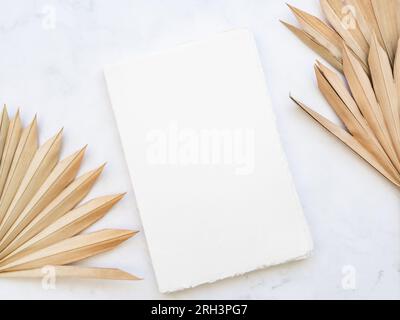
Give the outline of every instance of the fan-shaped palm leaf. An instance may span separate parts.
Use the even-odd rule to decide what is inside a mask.
[[[345,129],[328,120],[293,98],[296,103],[308,114],[370,164],[396,186],[400,188],[400,49],[399,45],[400,25],[400,0],[320,0],[321,6],[326,18],[327,22],[289,5],[303,29],[300,29],[284,22],[289,29],[344,76],[345,83],[336,72],[318,62],[315,69],[319,89],[344,124]]]
[[[36,118],[24,129],[19,111],[10,122],[6,108],[4,108],[0,118],[0,278],[35,278],[44,276],[42,268],[53,265],[54,276],[101,279],[130,280],[140,279],[118,269],[86,268],[67,265],[112,249],[136,234],[136,232],[121,230],[105,230],[88,234],[81,233],[99,220],[117,203],[122,199],[123,194],[100,197],[79,206],[78,205],[86,196],[103,170],[104,165],[77,178],[86,147],[59,162],[62,138],[62,130],[38,148],[38,131]]]

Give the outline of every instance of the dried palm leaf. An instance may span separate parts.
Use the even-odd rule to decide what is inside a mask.
[[[400,180],[400,176],[390,159],[386,154],[373,133],[367,122],[363,117],[354,100],[339,77],[333,72],[321,64],[316,64],[316,74],[320,90],[336,113],[343,122],[351,135],[365,148],[375,157],[382,167],[392,175]]]
[[[323,57],[329,62],[333,61],[332,65],[340,71],[341,67],[337,68],[337,63],[342,63],[342,50],[344,42],[341,36],[334,30],[320,19],[292,6],[288,5],[303,28],[303,33],[295,27],[285,22],[281,22],[312,49],[320,55],[321,50],[324,54]],[[366,53],[357,57],[365,70],[368,74],[367,58]],[[310,38],[315,44],[310,43]],[[325,51],[330,52],[326,55]]]
[[[348,5],[352,8],[356,20],[365,38],[369,44],[372,39],[372,34],[375,33],[381,45],[385,44],[384,43],[382,35],[379,26],[374,10],[371,0],[347,0]]]
[[[339,71],[342,71],[343,68],[341,59],[339,59],[332,54],[329,50],[320,44],[312,37],[305,31],[298,28],[283,21],[280,21],[291,31],[303,42],[310,48],[317,53]]]
[[[89,172],[78,178],[72,183],[37,216],[33,220],[11,243],[11,244],[0,253],[0,259],[7,255],[14,250],[33,237],[77,205],[88,193],[98,177],[104,169],[104,165],[97,169]]]
[[[9,119],[6,106],[4,106],[1,116],[0,121],[0,158],[2,157],[3,151],[5,146],[10,122]]]
[[[369,62],[375,93],[379,104],[380,104],[388,130],[395,148],[398,158],[400,158],[400,124],[398,99],[392,71],[388,57],[385,51],[379,45],[375,36],[373,36],[369,58]]]
[[[42,278],[46,275],[50,275],[61,278],[79,278],[92,279],[115,280],[141,280],[141,279],[128,273],[118,269],[100,268],[88,268],[72,266],[56,266],[50,267],[22,271],[8,272],[0,273],[0,278]]]
[[[345,128],[341,128],[299,102],[295,101],[306,112],[329,131],[352,149],[395,185],[400,187],[400,49],[399,45],[400,9],[400,0],[320,0],[321,6],[330,26],[325,25],[321,20],[295,8],[291,8],[304,30],[296,29],[290,26],[298,36],[312,31],[317,43],[326,50],[330,48],[329,53],[336,56],[337,60],[327,59],[326,51],[322,56],[340,72],[343,71],[344,79],[333,71],[318,62],[315,68],[319,89],[344,124]],[[337,68],[337,61],[342,62],[342,68]],[[341,49],[340,55],[331,48]]]
[[[2,238],[8,229],[16,219],[46,179],[57,163],[61,146],[61,136],[62,130],[58,134],[46,142],[36,153],[28,169],[28,170],[21,183],[14,198],[3,219],[0,226],[0,238]]]
[[[335,29],[341,37],[360,59],[367,66],[367,59],[368,55],[369,47],[368,43],[358,26],[357,20],[352,16],[346,23],[345,19],[345,15],[350,13],[346,13],[343,9],[343,0],[320,0],[322,8],[324,12],[327,19],[330,23]]]
[[[1,160],[0,167],[0,194],[3,194],[3,189],[11,167],[13,158],[19,143],[20,138],[22,130],[22,126],[19,114],[17,111],[17,114],[13,120],[11,121],[6,140],[6,142]]]
[[[344,73],[348,82],[350,89],[357,104],[363,115],[373,131],[386,153],[392,161],[392,162],[400,173],[400,163],[398,159],[384,119],[382,111],[377,101],[372,85],[368,76],[363,70],[361,66],[349,50],[345,47],[344,54]]]
[[[4,189],[4,191],[0,199],[0,217],[4,216],[13,199],[22,180],[31,162],[33,157],[36,152],[38,147],[37,126],[36,116],[35,118],[29,127],[25,129],[22,135],[13,160],[7,179]]]
[[[335,31],[322,21],[314,16],[307,13],[299,9],[289,5],[289,9],[290,8],[305,31],[331,52],[334,57],[341,60],[341,54],[342,38]]]
[[[396,56],[394,70],[394,77],[396,86],[397,94],[400,100],[400,41],[399,39],[399,43]]]
[[[107,196],[95,199],[71,211],[50,225],[45,229],[25,243],[14,243],[1,253],[8,254],[8,256],[0,261],[0,264],[3,264],[27,254],[38,250],[78,234],[93,224],[104,216],[116,203],[122,199],[123,194],[115,196]]]
[[[395,55],[396,53],[399,36],[397,21],[397,15],[400,8],[398,5],[397,0],[371,0],[372,5],[378,25],[379,30],[383,40],[383,43],[390,61],[393,65]]]
[[[309,108],[300,102],[291,97],[293,101],[315,120],[326,129],[340,140],[362,158],[366,161],[373,167],[390,181],[398,187],[400,187],[400,180],[394,177],[382,167],[379,163],[369,151],[362,146],[354,137],[345,130],[319,114]]]
[[[0,251],[4,249],[50,202],[75,178],[81,163],[86,148],[84,148],[65,159],[58,164],[44,183],[37,191],[34,196],[22,212],[8,225],[4,225],[0,235],[1,238],[0,243]]]
[[[43,276],[43,268],[52,265],[56,276],[63,277],[124,280],[138,280],[138,278],[118,269],[86,268],[67,265],[112,249],[137,233],[137,232],[121,230],[105,230],[88,234],[80,234],[100,219],[124,196],[122,195],[100,197],[75,208],[86,196],[103,170],[105,165],[76,178],[87,147],[80,150],[59,162],[61,146],[62,130],[38,149],[38,133],[36,116],[29,126],[23,129],[19,111],[10,123],[6,108],[4,108],[0,120],[0,278],[27,277],[37,278]]]
[[[0,272],[26,270],[40,268],[51,265],[64,265],[76,262],[110,250],[114,248],[135,235],[135,232],[126,230],[104,230],[91,233],[79,235],[62,241],[50,246],[27,255],[10,263],[0,266]]]

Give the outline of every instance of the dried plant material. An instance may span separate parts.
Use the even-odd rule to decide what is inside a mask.
[[[340,36],[332,29],[321,20],[301,10],[289,5],[289,7],[292,11],[305,31],[320,43],[324,47],[328,49],[332,54],[333,56],[339,60],[341,59],[341,52],[342,40]]]
[[[124,230],[105,230],[88,234],[80,234],[100,219],[122,198],[122,194],[97,198],[75,208],[87,195],[104,169],[104,165],[76,178],[87,147],[76,152],[63,160],[59,161],[61,146],[62,130],[38,149],[38,130],[36,117],[29,126],[23,130],[19,111],[10,123],[5,107],[0,122],[0,237],[0,278],[11,278],[18,277],[25,278],[41,276],[41,267],[52,265],[57,276],[83,278],[118,280],[139,280],[139,278],[118,269],[86,268],[67,265],[112,249],[137,233]]]
[[[375,93],[383,113],[387,127],[396,150],[398,158],[400,158],[400,118],[398,100],[396,89],[393,77],[393,72],[387,55],[377,42],[376,37],[373,37],[369,58],[369,62]]]
[[[350,134],[339,126],[330,121],[309,108],[300,102],[292,98],[293,101],[298,105],[315,120],[321,125],[335,136],[367,162],[383,175],[390,181],[397,186],[400,187],[400,180],[394,177],[384,169],[368,151]]]
[[[38,143],[37,122],[35,117],[30,126],[26,128],[23,132],[20,140],[11,166],[4,189],[4,191],[0,199],[0,222],[1,222],[16,193],[19,186],[36,152],[38,147]]]
[[[0,271],[15,271],[39,268],[50,265],[63,265],[73,263],[110,250],[114,248],[135,235],[136,232],[124,230],[103,230],[92,233],[79,235],[60,242],[30,254],[22,258],[0,267]]]
[[[137,281],[142,279],[118,269],[100,268],[88,268],[72,266],[55,266],[51,267],[43,268],[20,271],[0,273],[0,278],[43,278],[44,274],[51,272],[55,277],[64,278],[74,278],[91,279],[114,280],[126,280]]]
[[[344,51],[344,72],[354,98],[367,122],[373,131],[376,137],[398,171],[400,172],[400,163],[398,159],[385,122],[382,111],[377,101],[372,85],[368,76],[363,70],[361,66],[350,51],[345,48]]]
[[[305,30],[299,29],[283,21],[281,21],[285,26],[310,48],[321,56],[335,68],[340,71],[342,71],[342,56],[343,40],[338,33],[337,35],[332,37],[332,30],[334,34],[334,31],[321,21],[313,16],[309,15],[302,11],[291,6],[289,6],[295,14]],[[369,70],[367,64],[367,54],[361,56],[361,58],[357,56],[357,58],[362,65],[363,68],[368,74]],[[311,32],[315,29],[319,31]],[[368,48],[366,48],[366,49],[368,53]]]
[[[4,106],[1,116],[0,121],[0,158],[2,157],[3,151],[6,143],[7,135],[9,127],[10,122],[9,119],[6,106]]]
[[[7,263],[20,257],[27,254],[38,250],[78,234],[93,224],[104,216],[116,203],[122,199],[123,194],[115,196],[108,196],[102,197],[92,200],[85,204],[69,212],[24,244],[14,242],[5,250],[3,250],[1,258],[8,254],[8,256],[0,261],[0,264]]]
[[[0,238],[2,238],[9,228],[14,222],[43,183],[56,165],[58,161],[61,144],[61,131],[59,133],[48,141],[41,147],[39,149],[35,155],[30,165],[26,174],[23,179],[15,196],[0,226]]]
[[[22,126],[19,114],[18,111],[15,117],[11,122],[7,136],[6,142],[1,160],[0,169],[0,194],[3,194],[3,189],[7,179],[14,155],[16,151],[20,138],[22,130]]]
[[[357,20],[354,17],[354,20],[349,19],[349,20],[346,24],[343,13],[343,0],[320,0],[322,8],[328,20],[338,33],[365,65],[367,65],[367,60],[369,48],[368,42],[367,42],[358,26]],[[351,14],[350,12],[345,14]]]
[[[396,0],[370,0],[378,23],[378,27],[383,40],[384,46],[388,55],[390,61],[393,65],[395,54],[396,54],[399,37],[397,21],[397,16],[399,8]]]
[[[376,17],[373,6],[372,5],[371,0],[347,0],[347,1],[354,11],[356,19],[365,38],[369,44],[372,39],[372,34],[375,33],[377,37],[380,44],[383,45],[384,43]]]
[[[393,176],[400,181],[400,175],[395,168],[381,146],[359,110],[357,105],[341,80],[337,75],[323,65],[319,64],[316,67],[316,74],[320,90],[336,113],[345,125],[351,135],[367,150],[374,156],[383,168]]]
[[[4,225],[2,231],[6,232],[0,242],[0,251],[4,249],[50,202],[75,178],[81,163],[86,147],[85,148],[75,153],[59,163],[25,208],[12,224],[8,225]]]
[[[397,18],[397,26],[399,36],[400,34],[400,0],[396,0],[397,4],[396,10],[397,14],[396,20]]]
[[[89,172],[78,178],[73,182],[36,217],[11,243],[7,248],[0,252],[0,259],[9,254],[13,250],[17,248],[22,244],[29,240],[44,229],[77,205],[88,193],[99,176],[104,169],[104,165],[97,169]]]
[[[306,32],[298,28],[283,21],[281,21],[282,23],[283,24],[311,49],[318,54],[323,58],[335,68],[340,71],[342,71],[342,61],[334,56],[329,50],[320,44]]]
[[[396,86],[397,94],[397,95],[400,100],[400,41],[399,39],[399,43],[396,56],[394,70],[394,77]]]
[[[316,74],[320,91],[345,125],[346,130],[335,125],[306,107],[297,102],[309,114],[332,133],[356,152],[398,187],[400,179],[400,51],[399,45],[400,9],[400,0],[320,0],[322,8],[336,35],[343,40],[341,59],[344,79],[319,63],[316,67]],[[315,18],[311,19],[309,15],[297,9],[292,8],[297,18],[301,15],[303,29],[296,32],[309,32],[311,23],[317,30]],[[337,40],[330,40],[331,46],[338,47]],[[330,39],[335,37],[330,35]]]

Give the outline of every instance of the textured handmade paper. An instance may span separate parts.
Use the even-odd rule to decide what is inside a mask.
[[[106,79],[122,142],[133,184],[160,292],[171,292],[246,273],[257,269],[307,257],[312,249],[312,242],[279,139],[262,69],[253,37],[247,30],[235,30],[214,36],[206,40],[180,46],[175,49],[135,59],[106,69]]]

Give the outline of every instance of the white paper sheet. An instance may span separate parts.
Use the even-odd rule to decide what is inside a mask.
[[[234,30],[217,35],[207,40],[180,46],[172,50],[134,59],[126,63],[106,68],[106,79],[121,138],[137,199],[147,241],[160,291],[166,293],[188,288],[245,273],[258,269],[304,258],[312,252],[312,242],[279,139],[262,69],[253,37],[247,30]]]

